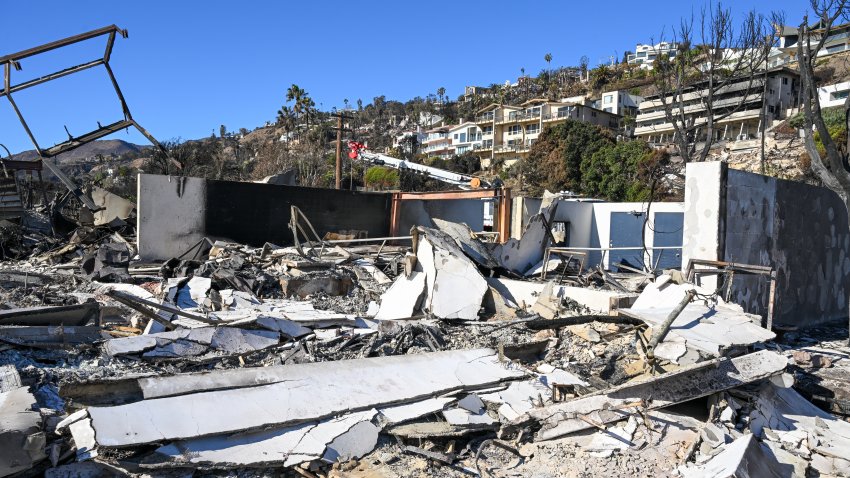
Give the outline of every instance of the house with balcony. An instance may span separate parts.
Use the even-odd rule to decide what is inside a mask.
[[[488,168],[494,165],[510,167],[520,159],[526,156],[544,128],[549,125],[562,123],[569,119],[581,121],[616,130],[622,126],[622,116],[593,108],[585,104],[557,102],[544,99],[533,99],[517,106],[492,104],[478,111],[475,121],[482,133],[482,141],[480,153],[482,168]]]
[[[450,158],[454,154],[449,133],[451,128],[448,126],[439,126],[425,131],[426,137],[422,144],[421,152],[428,157],[438,157],[442,159]]]
[[[745,76],[727,84],[715,94],[713,100],[714,141],[742,141],[757,138],[764,128],[760,121],[762,106],[766,102],[766,128],[772,127],[775,122],[786,118],[789,111],[798,101],[799,73],[787,68],[769,70],[766,76],[767,86],[765,93],[765,75],[760,73],[752,78]],[[676,132],[673,124],[667,120],[664,104],[682,101],[686,118],[692,119],[696,128],[693,141],[705,141],[705,131],[700,126],[707,124],[707,110],[704,100],[708,95],[705,82],[695,84],[681,94],[681,98],[673,94],[663,97],[656,95],[647,97],[640,103],[634,134],[638,138],[657,144],[673,143],[676,139]],[[679,115],[680,109],[676,107],[673,112]]]
[[[672,59],[677,53],[678,44],[673,42],[660,42],[654,45],[646,44],[637,44],[634,53],[627,55],[627,63],[637,65],[642,69],[651,70],[654,62],[659,56],[664,55]]]
[[[467,121],[452,127],[449,132],[453,154],[460,155],[481,149],[482,143],[482,132],[476,123]]]

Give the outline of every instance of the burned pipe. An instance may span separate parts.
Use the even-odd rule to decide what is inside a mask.
[[[675,320],[682,312],[688,304],[692,301],[696,294],[696,290],[692,289],[687,291],[685,295],[682,299],[653,333],[652,337],[646,347],[646,354],[648,359],[654,360],[654,350],[660,342],[662,342],[666,336],[672,324]]]

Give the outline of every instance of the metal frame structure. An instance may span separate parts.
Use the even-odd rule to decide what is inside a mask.
[[[710,260],[694,259],[690,259],[687,267],[685,276],[688,281],[693,283],[696,275],[725,275],[724,285],[726,289],[724,299],[730,301],[733,281],[736,273],[746,275],[758,275],[765,276],[770,281],[768,300],[768,309],[764,325],[768,330],[772,329],[774,316],[776,288],[778,273],[773,267]],[[699,269],[694,266],[702,266],[707,268]]]
[[[466,199],[494,199],[497,203],[494,228],[498,234],[498,241],[504,243],[510,236],[511,212],[511,188],[499,188],[495,189],[481,189],[450,191],[422,192],[400,192],[392,193],[392,199],[390,223],[390,236],[399,236],[401,209],[401,202],[408,200],[443,200]]]
[[[566,258],[563,271],[559,276],[559,280],[561,280],[568,275],[569,265],[574,259],[578,258],[579,264],[578,272],[579,274],[583,271],[587,257],[587,252],[575,250],[574,248],[564,247],[547,247],[544,254],[543,267],[541,276],[542,280],[546,280],[547,276],[549,262],[551,254],[557,255],[562,258]]]
[[[111,57],[116,35],[120,34],[124,38],[128,38],[128,31],[113,25],[105,27],[59,40],[1,57],[0,62],[4,71],[4,81],[0,96],[7,98],[45,166],[62,181],[69,190],[87,207],[92,210],[98,209],[91,199],[82,192],[79,187],[48,159],[131,126],[135,128],[155,146],[164,151],[161,144],[146,130],[134,120],[109,62]],[[122,106],[124,119],[103,126],[98,123],[99,128],[76,137],[68,133],[68,140],[45,149],[40,146],[13,97],[13,93],[76,73],[102,65],[105,69]],[[21,71],[21,60],[102,36],[106,36],[106,46],[102,57],[37,78],[17,84],[12,84],[12,70]]]

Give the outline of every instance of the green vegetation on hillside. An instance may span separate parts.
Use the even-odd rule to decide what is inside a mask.
[[[532,195],[540,195],[544,189],[555,191],[567,190],[587,196],[616,201],[641,201],[649,198],[652,178],[657,166],[666,160],[664,153],[652,150],[644,141],[617,142],[609,131],[587,123],[569,120],[564,123],[545,129],[531,149],[530,155],[510,170],[516,175],[522,175],[524,185]]]

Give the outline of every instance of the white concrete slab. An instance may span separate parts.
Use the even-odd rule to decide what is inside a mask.
[[[447,319],[453,318],[469,320],[477,320],[484,296],[489,286],[473,262],[467,258],[453,241],[432,235],[421,235],[417,251],[418,262],[426,275],[426,298],[424,307],[437,317]]]
[[[453,400],[451,397],[438,397],[401,405],[380,408],[379,411],[390,423],[400,423],[434,413],[441,411],[449,403]]]
[[[74,444],[76,448],[76,454],[77,460],[82,461],[88,460],[97,457],[95,434],[94,430],[91,426],[91,418],[86,418],[74,422],[69,425],[70,431],[74,440]]]
[[[473,349],[421,354],[304,364],[277,367],[276,383],[251,387],[196,393],[148,400],[111,407],[90,407],[89,411],[99,444],[109,446],[125,446],[233,432],[271,426],[283,426],[296,422],[324,419],[329,416],[375,407],[418,400],[454,390],[489,386],[502,381],[519,378],[525,375],[520,371],[507,368],[499,362],[496,352],[490,349]],[[161,386],[167,394],[185,386],[198,384],[198,375],[188,380],[159,382],[155,379],[139,380],[146,395],[145,385]],[[233,387],[233,383],[219,375],[219,385]],[[262,379],[262,372],[254,372],[251,381]],[[238,370],[237,376],[249,370]]]
[[[402,274],[399,275],[387,291],[381,295],[380,303],[380,307],[374,318],[378,320],[392,320],[409,318],[413,316],[419,305],[422,301],[422,297],[425,290],[426,274],[423,272],[413,271],[409,277]]]
[[[465,425],[479,425],[477,424],[489,425],[497,423],[497,421],[491,417],[483,410],[478,413],[474,413],[462,408],[455,408],[453,409],[445,410],[442,412],[446,420],[449,424],[462,426]]]
[[[545,284],[536,282],[518,280],[503,278],[486,278],[487,283],[496,290],[508,301],[515,307],[530,307],[536,303],[538,295],[543,291]]]
[[[148,467],[153,467],[152,463],[173,465],[182,464],[233,467],[238,466],[282,464],[289,466],[321,458],[326,452],[327,445],[359,423],[367,422],[375,416],[375,409],[317,422],[309,422],[296,425],[234,435],[221,435],[182,441],[163,446],[157,449],[153,459],[148,461]]]

